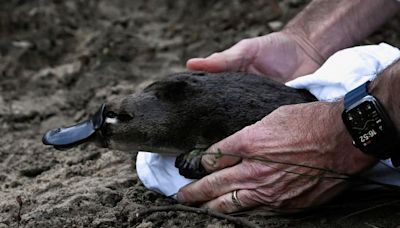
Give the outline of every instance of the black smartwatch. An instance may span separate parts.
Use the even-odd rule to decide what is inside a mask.
[[[400,162],[400,153],[396,128],[379,100],[368,92],[368,88],[370,81],[369,81],[347,93],[344,98],[344,110],[342,114],[342,118],[345,125],[353,140],[353,144],[363,152],[381,159],[386,159],[391,158],[392,162],[395,166],[398,166]]]

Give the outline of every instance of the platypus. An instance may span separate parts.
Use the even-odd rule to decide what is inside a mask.
[[[196,179],[203,177],[206,173],[200,162],[202,154],[197,151],[202,151],[217,142],[243,128],[258,121],[277,108],[283,105],[311,102],[317,99],[307,91],[291,88],[262,76],[246,73],[232,72],[216,73],[194,72],[172,74],[165,79],[154,82],[142,90],[134,94],[116,99],[109,103],[101,105],[100,109],[88,120],[70,127],[59,128],[48,131],[43,137],[43,144],[52,145],[57,149],[66,149],[79,144],[89,142],[94,142],[102,147],[132,152],[143,151],[155,151],[159,153],[167,153],[179,155],[175,164],[184,177]]]

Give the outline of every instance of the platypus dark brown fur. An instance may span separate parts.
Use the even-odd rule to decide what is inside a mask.
[[[146,87],[143,91],[118,99],[106,104],[101,114],[104,119],[99,122],[101,127],[94,131],[98,132],[89,138],[95,141],[100,141],[104,147],[126,151],[152,151],[176,154],[185,154],[196,149],[204,149],[248,125],[255,123],[280,106],[314,101],[317,99],[306,91],[290,88],[280,83],[271,80],[266,77],[245,73],[216,73],[190,72],[174,74],[163,80],[157,81]],[[199,160],[191,161],[187,164],[186,158],[181,156],[177,164],[185,176],[193,178],[198,178],[203,175],[202,171],[197,172],[193,166],[198,166]],[[189,169],[182,168],[182,165]]]

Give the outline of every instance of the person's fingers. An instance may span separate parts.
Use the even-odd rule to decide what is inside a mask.
[[[223,213],[231,213],[251,208],[255,207],[260,205],[260,203],[255,200],[255,192],[252,190],[237,190],[235,194],[235,191],[229,192],[221,196],[202,205],[201,207],[206,208],[208,208],[215,211]]]
[[[221,53],[215,53],[210,56],[206,58],[196,58],[190,59],[188,60],[186,65],[189,70],[202,71],[210,72],[213,73],[227,71],[234,71],[233,69],[229,69],[230,64],[228,64],[228,58],[223,52]]]
[[[271,175],[275,170],[271,167],[255,163],[245,161],[232,167],[226,168],[208,175],[197,181],[191,183],[180,189],[177,195],[178,201],[182,203],[190,203],[192,204],[209,201],[236,189],[253,189],[259,187],[260,183],[266,178],[264,177]]]
[[[246,166],[242,163],[233,167],[227,168],[211,174],[206,176],[199,180],[191,183],[181,188],[177,194],[177,198],[179,202],[184,203],[196,203],[205,202],[213,199],[219,196],[232,191],[236,189],[247,189],[252,186],[246,186],[247,182],[246,180],[250,180],[249,175],[251,175],[246,168]]]
[[[251,144],[249,137],[248,137],[252,130],[252,126],[248,126],[230,136],[211,146],[202,157],[201,163],[207,172],[210,173],[228,167],[232,166],[236,164],[242,160],[241,155],[245,155],[249,149],[249,144]]]
[[[214,150],[208,150],[212,153],[210,154],[206,154],[202,156],[201,164],[207,172],[207,173],[211,173],[224,168],[232,166],[238,163],[243,159],[237,156],[227,155],[222,155],[225,153],[221,151],[223,150],[218,149],[218,146],[214,147],[219,151],[215,153]],[[228,153],[232,154],[234,153],[230,152]],[[221,155],[218,154],[221,153]]]

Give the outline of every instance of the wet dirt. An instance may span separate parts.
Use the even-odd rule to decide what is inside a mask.
[[[276,1],[272,0],[195,1],[171,0],[110,1],[102,0],[29,0],[0,1],[0,227],[210,227],[239,227],[234,223],[207,215],[190,212],[174,211],[157,212],[139,216],[140,212],[150,207],[177,204],[174,200],[162,196],[145,188],[136,175],[134,155],[85,145],[63,152],[42,145],[41,136],[48,129],[83,120],[96,110],[100,104],[117,96],[129,94],[168,74],[185,70],[184,65],[188,58],[207,55],[227,48],[244,38],[261,35],[280,28],[309,1],[295,0]],[[290,216],[269,216],[259,211],[248,212],[236,215],[264,227],[394,227],[400,224],[400,204],[395,202],[392,196],[371,198],[371,194],[366,194],[360,198],[348,193],[317,210]],[[398,47],[400,46],[400,18],[396,17],[363,43],[377,43],[384,41]]]

